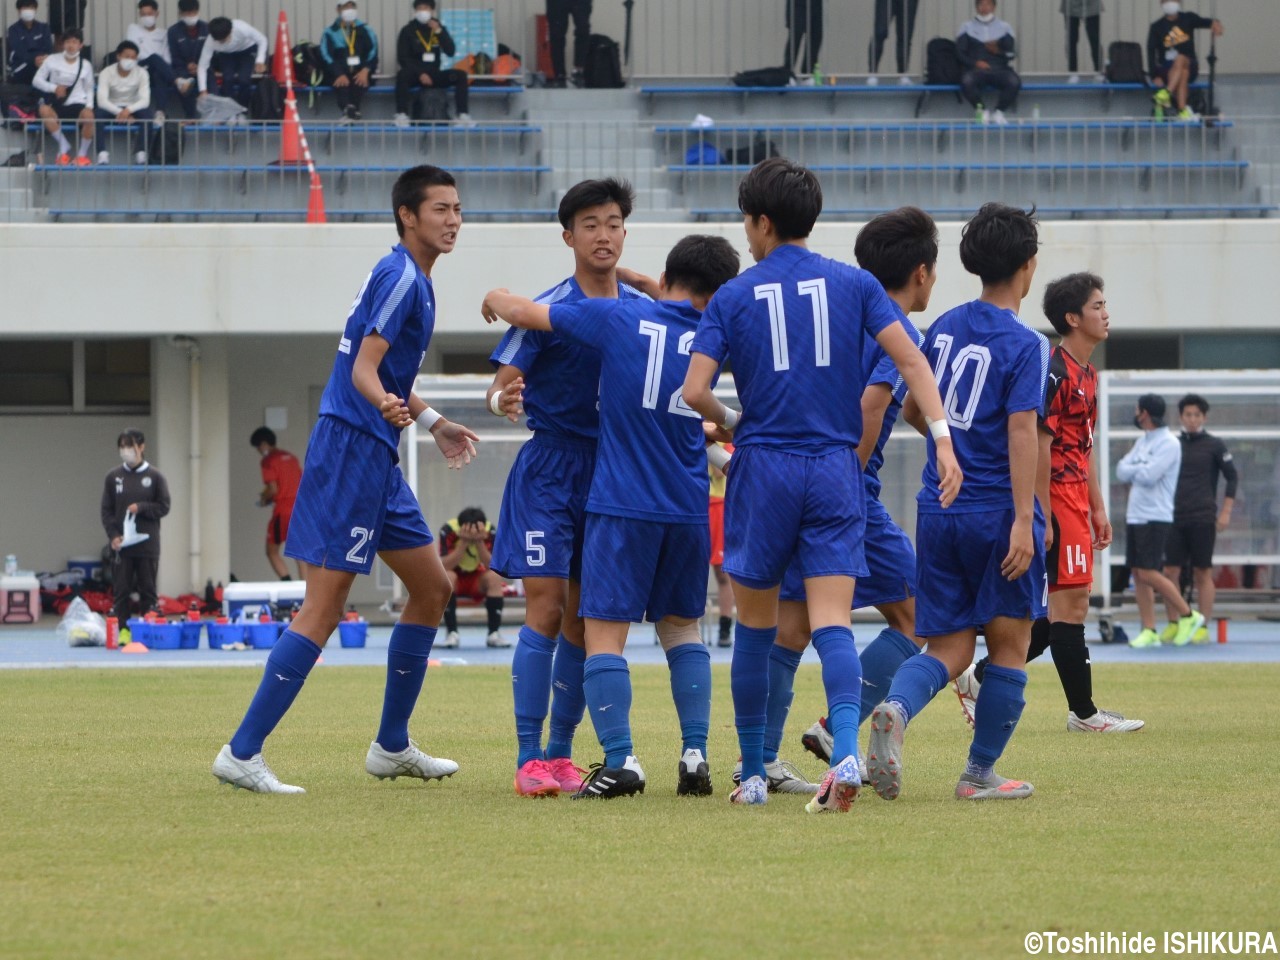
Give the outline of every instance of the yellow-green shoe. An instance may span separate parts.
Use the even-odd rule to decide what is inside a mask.
[[[1199,645],[1209,643],[1209,632],[1207,627],[1201,627],[1192,634],[1190,643]]]
[[[1205,617],[1197,611],[1193,611],[1186,616],[1179,619],[1177,633],[1172,641],[1175,646],[1184,646],[1191,642],[1193,634],[1205,626]]]
[[[1129,641],[1129,646],[1136,649],[1150,648],[1163,646],[1159,636],[1154,629],[1144,629],[1135,637]]]
[[[1159,638],[1162,643],[1171,643],[1177,635],[1178,629],[1178,625],[1176,621],[1168,624],[1160,634]]]

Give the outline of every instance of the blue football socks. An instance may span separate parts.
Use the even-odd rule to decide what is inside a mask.
[[[912,640],[896,630],[885,627],[859,655],[863,679],[863,695],[860,708],[859,725],[866,720],[881,700],[887,695],[894,677],[900,667],[911,657],[918,653],[919,649]]]
[[[917,715],[949,681],[949,672],[942,662],[927,654],[921,653],[912,657],[898,669],[885,700],[895,702],[903,711],[907,722]]]
[[[395,753],[405,750],[409,745],[408,723],[418,699],[427,671],[429,657],[438,628],[400,622],[395,625],[389,641],[386,682],[382,715],[377,741],[384,750]]]
[[[574,734],[582,720],[586,704],[583,688],[584,676],[585,650],[571,643],[561,633],[557,640],[552,669],[551,700],[549,733],[545,756],[547,760],[571,757]]]
[[[306,678],[321,654],[321,648],[309,639],[291,630],[286,630],[274,646],[266,662],[263,678],[238,729],[230,742],[231,752],[237,759],[248,760],[262,751],[264,741],[276,727],[296,698]]]
[[[735,721],[742,758],[742,778],[743,782],[754,776],[765,777],[763,753],[769,691],[769,659],[777,634],[777,627],[761,628],[746,627],[740,622],[735,625],[735,637],[731,665],[731,688],[735,714]]]
[[[827,727],[833,738],[831,759],[833,764],[849,756],[857,756],[857,733],[862,680],[862,671],[851,630],[841,626],[826,626],[812,632],[812,643],[821,660],[822,677],[828,705]]]
[[[669,667],[672,695],[681,729],[682,750],[699,749],[706,758],[711,706],[711,670],[709,650],[701,643],[690,643],[676,646],[665,652]]]
[[[1024,693],[1028,677],[1024,670],[1003,667],[988,663],[974,710],[974,734],[969,756],[970,764],[989,775],[1011,738],[1025,706]]]
[[[794,695],[793,689],[795,675],[803,656],[803,652],[796,652],[774,643],[769,655],[769,686],[763,757],[766,764],[776,762],[785,726]]]
[[[536,632],[526,624],[520,629],[512,660],[511,671],[515,721],[518,743],[517,770],[529,761],[543,758],[542,737],[550,700],[552,667],[556,641]]]
[[[629,716],[632,698],[632,691],[628,666],[624,657],[614,654],[598,654],[586,658],[583,674],[583,690],[597,736],[605,754],[605,766],[614,768],[621,767],[633,750]]]

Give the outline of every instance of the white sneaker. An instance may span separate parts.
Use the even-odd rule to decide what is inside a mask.
[[[211,768],[211,773],[219,782],[239,788],[261,793],[294,794],[305,794],[305,789],[301,787],[282,783],[266,763],[260,752],[246,762],[233,756],[229,744],[222,747]]]
[[[868,75],[866,83],[869,86],[879,86],[879,77],[876,75]]]
[[[457,114],[456,121],[463,126],[468,128],[475,127],[476,123],[472,119],[469,113],[463,113]]]
[[[96,163],[100,165],[106,165],[110,163],[110,158],[108,150],[102,150],[97,155]]]
[[[1093,77],[1093,82],[1096,84],[1102,84],[1107,82],[1106,76],[1102,73],[1096,73]]]
[[[404,113],[396,113],[393,118],[393,122],[396,127],[405,128],[410,126],[410,117]]]
[[[135,153],[134,158],[135,165],[144,165],[147,163],[148,157],[146,150],[140,150]]]
[[[907,86],[912,85],[915,81],[910,75],[904,74],[899,76],[898,84],[902,86]]]
[[[1073,73],[1067,79],[1067,83],[1073,85],[1078,85],[1081,81],[1080,75]]]
[[[953,688],[960,701],[961,706],[965,721],[971,729],[974,725],[974,713],[980,685],[975,676],[975,665],[971,665],[953,683]]]
[[[512,647],[512,643],[498,631],[494,631],[489,633],[486,639],[486,646],[490,648],[505,649]]]
[[[1099,709],[1092,716],[1082,719],[1073,712],[1068,713],[1067,730],[1074,732],[1099,733],[1117,733],[1132,732],[1140,730],[1145,726],[1144,721],[1135,719],[1127,719],[1121,715],[1105,710]]]
[[[366,771],[379,779],[396,779],[400,776],[419,778],[425,781],[450,777],[459,770],[459,765],[452,760],[431,757],[422,752],[414,741],[410,740],[409,746],[398,754],[385,751],[376,741],[371,744],[365,760]]]
[[[457,649],[460,644],[460,632],[456,631],[448,631],[445,638],[435,646],[446,649]]]
[[[1002,110],[996,109],[991,115],[991,121],[997,125],[1001,126],[1008,125],[1009,122]]]

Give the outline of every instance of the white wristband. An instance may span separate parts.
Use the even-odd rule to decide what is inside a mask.
[[[939,440],[945,437],[950,437],[950,431],[948,423],[945,419],[937,420],[926,418],[929,432],[935,441]]]
[[[491,396],[489,402],[489,408],[492,414],[496,416],[504,416],[504,412],[501,407],[501,402],[502,390],[496,390]]]
[[[707,448],[708,465],[715,467],[723,472],[731,458],[730,452],[722,446],[717,443]]]
[[[732,431],[736,426],[740,419],[740,413],[732,408],[725,407],[726,414],[722,426],[726,429]]]
[[[429,431],[433,428],[436,423],[443,419],[443,416],[428,406],[424,410],[416,419],[418,426]]]

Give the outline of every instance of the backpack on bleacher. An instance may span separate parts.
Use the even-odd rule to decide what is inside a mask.
[[[449,99],[445,90],[432,88],[424,88],[420,97],[412,104],[412,117],[415,121],[430,122],[446,122],[450,120],[449,109]]]
[[[293,71],[295,83],[309,87],[316,87],[324,85],[326,77],[325,64],[318,45],[310,42],[303,42],[292,47]]]
[[[284,118],[284,99],[279,85],[270,75],[264,75],[258,79],[250,96],[249,111],[251,119],[257,121],[278,121]]]
[[[1108,59],[1105,75],[1108,82],[1130,84],[1134,83],[1145,84],[1146,80],[1143,51],[1142,47],[1138,42],[1114,41],[1108,46]]]
[[[768,158],[779,156],[777,145],[772,140],[767,140],[761,135],[757,135],[753,143],[736,149],[728,154],[728,159],[731,164],[742,166],[753,166]]]
[[[945,85],[954,86],[960,84],[963,70],[955,42],[949,38],[938,37],[929,41],[926,47],[926,64],[925,83],[931,85]]]
[[[152,165],[179,165],[181,156],[183,134],[182,125],[179,121],[167,121],[153,130],[148,147],[148,162]]]
[[[588,88],[620,88],[625,86],[621,65],[621,52],[618,43],[609,37],[601,34],[592,34],[589,38],[583,74],[584,85]]]
[[[795,77],[788,66],[755,69],[739,72],[732,77],[733,84],[740,87],[784,87],[789,85]]]

